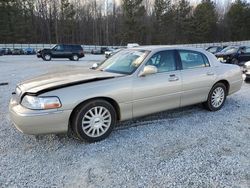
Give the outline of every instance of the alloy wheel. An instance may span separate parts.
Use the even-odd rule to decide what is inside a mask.
[[[213,106],[213,107],[217,108],[221,106],[223,104],[225,97],[225,93],[222,87],[217,87],[213,92],[211,98],[211,103]]]
[[[85,134],[90,137],[99,137],[104,134],[106,133],[110,126],[112,120],[111,115],[108,109],[102,106],[97,106],[90,109],[90,110],[86,112],[82,120],[82,129]]]
[[[78,59],[79,59],[77,55],[74,55],[73,58],[74,61],[78,61]]]

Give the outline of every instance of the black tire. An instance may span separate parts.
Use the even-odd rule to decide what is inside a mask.
[[[52,57],[51,56],[50,54],[43,54],[42,57],[43,60],[46,61],[50,61]]]
[[[71,120],[71,124],[73,132],[75,133],[80,140],[84,140],[90,142],[95,142],[100,141],[108,137],[112,131],[116,123],[117,117],[116,111],[115,110],[113,106],[108,102],[104,100],[94,100],[86,103],[84,103],[78,107],[77,108],[74,113]],[[87,130],[86,128],[84,132],[82,123],[85,117],[86,116],[90,115],[89,111],[96,107],[102,107],[108,111],[111,118],[109,127],[104,131],[103,130],[103,134],[94,136],[90,136],[85,132],[91,131],[90,132],[89,134],[94,132],[95,133],[97,129],[94,130],[93,125],[92,127],[88,123],[87,127],[90,126]],[[94,122],[95,120],[91,119],[93,120],[88,120],[96,124],[100,122]],[[91,129],[94,131],[89,130]]]
[[[231,62],[233,63],[231,64],[239,65],[239,61],[235,58],[233,58]]]
[[[223,106],[225,102],[227,95],[227,91],[226,86],[222,83],[218,83],[216,84],[215,84],[211,90],[210,90],[207,101],[203,103],[204,106],[207,110],[212,111],[216,111],[220,110]],[[224,92],[224,97],[222,103],[218,106],[214,106],[212,102],[212,97],[214,92],[217,88],[221,88]]]
[[[79,56],[77,54],[73,54],[71,58],[73,61],[78,61],[79,60]]]

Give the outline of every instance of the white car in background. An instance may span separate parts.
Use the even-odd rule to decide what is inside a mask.
[[[123,49],[125,48],[120,48],[118,49],[113,49],[109,51],[105,51],[105,57],[108,58],[117,53]]]
[[[245,81],[250,81],[250,61],[249,61],[244,64],[244,68],[243,68],[246,76]]]
[[[132,48],[141,46],[137,43],[128,43],[127,46],[127,48]]]

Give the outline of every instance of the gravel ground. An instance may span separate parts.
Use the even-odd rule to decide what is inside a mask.
[[[132,121],[128,121],[121,124],[107,140],[91,144],[78,141],[63,135],[31,136],[22,134],[16,130],[10,121],[8,113],[8,102],[15,85],[22,80],[43,73],[57,69],[66,69],[76,66],[90,66],[93,62],[102,60],[104,56],[96,56],[90,55],[78,62],[60,60],[48,62],[44,62],[33,56],[6,56],[0,57],[0,83],[8,81],[8,85],[0,86],[0,187],[250,187],[250,94],[250,84],[245,83],[241,91],[228,98],[223,109],[217,112],[208,112],[199,105],[165,112]]]

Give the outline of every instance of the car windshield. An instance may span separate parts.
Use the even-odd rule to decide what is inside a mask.
[[[54,45],[49,49],[54,49],[57,45],[56,43],[55,45]]]
[[[234,53],[238,51],[239,47],[230,46],[225,48],[220,52],[227,53]]]
[[[145,58],[149,53],[149,51],[143,50],[135,50],[131,49],[129,50],[123,50],[115,54],[108,59],[103,62],[97,69],[98,70],[109,72],[111,72],[123,74],[132,74],[140,65]]]

